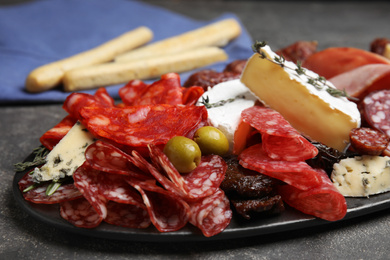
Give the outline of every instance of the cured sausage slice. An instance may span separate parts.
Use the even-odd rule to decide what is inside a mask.
[[[254,106],[244,110],[241,115],[244,122],[249,124],[260,132],[262,136],[263,148],[271,158],[279,160],[294,161],[303,161],[312,158],[318,154],[317,148],[308,141],[282,117],[282,115],[276,111],[270,108],[259,106]]]
[[[134,106],[119,108],[85,107],[81,110],[81,121],[94,136],[101,137],[115,142],[121,144],[133,147],[145,146],[150,143],[159,144],[164,144],[175,135],[181,135],[186,136],[192,133],[193,130],[198,128],[198,125],[207,120],[207,109],[203,106],[173,106],[172,105],[162,105]]]
[[[82,195],[78,189],[72,184],[66,184],[62,185],[51,195],[50,196],[46,195],[46,190],[49,184],[47,183],[29,191],[23,193],[24,199],[34,203],[41,204],[54,204],[59,203],[70,200],[76,199],[82,197]]]
[[[169,178],[177,188],[183,192],[186,200],[192,200],[208,196],[214,194],[218,189],[225,176],[225,174],[227,167],[226,163],[219,155],[214,155],[202,156],[201,161],[197,167],[192,171],[190,173],[181,175],[172,164],[164,153],[157,147],[153,145],[149,145],[150,152],[152,161],[166,173]]]
[[[306,214],[312,215],[325,220],[332,221],[340,220],[346,215],[347,209],[346,201],[343,195],[336,189],[326,173],[322,170],[318,169],[317,171],[321,179],[321,184],[313,188],[304,191],[296,188],[290,185],[283,185],[279,187],[278,192],[282,197],[283,201],[298,210]]]
[[[230,203],[224,192],[220,188],[214,194],[207,197],[205,197],[194,202],[190,202],[189,204],[191,208],[191,216],[189,222],[193,225],[199,228],[206,237],[210,237],[215,235],[223,231],[230,223],[232,216],[232,212],[230,208]]]
[[[80,191],[83,195],[85,199],[87,199],[96,212],[103,220],[107,215],[107,207],[106,209],[107,199],[100,193],[99,186],[98,178],[100,172],[90,167],[87,162],[84,162],[83,165],[78,168],[73,174],[74,184]]]
[[[77,119],[69,115],[65,117],[58,124],[51,129],[46,132],[40,137],[40,141],[42,145],[46,147],[47,149],[52,150],[55,145],[57,145],[60,140],[64,137],[77,121]]]
[[[145,207],[136,206],[136,205],[116,203],[117,202],[110,201],[107,205],[108,212],[107,217],[103,220],[110,224],[124,227],[129,228],[137,228],[141,229],[149,227],[151,223],[148,213]]]
[[[202,87],[198,86],[191,86],[193,87],[186,88],[182,88],[183,97],[182,98],[182,103],[185,105],[195,105],[200,97],[203,95],[204,91],[204,90]]]
[[[136,162],[133,157],[127,154],[109,143],[98,140],[87,148],[85,154],[86,160],[92,168],[101,171],[108,173],[126,175],[141,179],[146,179],[151,177],[147,171],[142,171],[135,166]]]
[[[149,85],[146,84],[140,81],[133,81],[129,83],[119,91],[120,96],[124,103],[129,106],[141,105],[164,104],[177,105],[182,104],[182,94],[180,82],[180,76],[176,73],[168,73],[161,76],[161,79]]]
[[[302,190],[307,190],[321,184],[321,178],[316,170],[311,167],[304,161],[297,161],[293,162],[276,160],[269,157],[264,151],[261,144],[256,144],[244,150],[239,156],[239,163],[245,168],[259,172],[263,174],[282,181]]]
[[[291,61],[295,63],[300,62],[298,61],[302,62],[307,58],[316,52],[317,50],[318,43],[315,41],[298,41],[294,43],[281,49],[276,52],[279,56],[282,56],[287,60]]]
[[[363,110],[363,114],[366,121],[370,126],[384,133],[390,138],[390,90],[382,90],[380,91],[374,92],[370,94],[365,97],[362,103]]]
[[[361,127],[363,128],[356,128],[351,130],[350,135],[351,145],[354,150],[360,154],[375,155],[381,155],[384,151],[389,143],[389,139],[386,135],[379,131],[371,128],[367,128]]]
[[[179,230],[187,224],[190,214],[190,209],[188,205],[185,201],[171,193],[157,186],[151,187],[149,191],[143,188],[152,186],[151,185],[147,185],[142,188],[138,185],[133,183],[133,187],[139,191],[142,197],[148,211],[151,221],[156,228],[161,232],[170,232]]]
[[[101,215],[96,212],[89,202],[89,201],[84,198],[80,198],[76,200],[67,201],[60,204],[60,216],[75,226],[83,228],[94,228],[100,225],[103,219]]]

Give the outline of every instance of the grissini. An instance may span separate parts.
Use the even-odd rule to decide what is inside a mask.
[[[96,65],[67,71],[63,78],[64,90],[68,92],[73,91],[84,90],[104,86],[126,83],[131,80],[136,79],[145,79],[154,78],[170,72],[176,72],[178,73],[191,70],[214,63],[226,60],[228,56],[225,51],[217,47],[204,47],[180,53],[165,55],[122,63],[113,62],[109,63]]]
[[[180,52],[205,46],[216,46],[221,47],[226,45],[227,43],[241,34],[241,25],[234,19],[226,19],[203,27],[175,36],[159,41],[119,55],[115,58],[115,62],[126,62],[132,60],[146,58],[151,56],[162,55]]]
[[[64,73],[69,70],[81,67],[93,65],[111,61],[118,55],[140,46],[150,41],[153,37],[153,32],[147,27],[142,26],[125,33],[117,37],[94,48],[67,58],[39,67],[30,72],[26,80],[26,89],[30,92],[41,92],[53,88],[61,83]]]

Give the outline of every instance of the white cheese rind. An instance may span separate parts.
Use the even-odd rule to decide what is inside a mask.
[[[368,197],[369,195],[373,195],[390,191],[390,157],[384,156],[374,156],[365,155],[361,156],[357,156],[353,158],[347,158],[342,160],[338,163],[334,164],[331,178],[335,186],[341,194],[347,197]]]
[[[61,178],[72,175],[76,169],[84,163],[85,159],[84,153],[87,147],[94,142],[94,136],[78,121],[61,140],[50,152],[47,156],[45,164],[39,168],[35,168],[32,177],[35,182],[39,182],[53,180],[55,181]]]
[[[320,76],[306,69],[305,70],[307,76],[298,74],[295,70],[297,68],[296,64],[286,61],[283,67],[277,64],[272,61],[277,55],[267,46],[261,49],[267,55],[269,59],[264,59],[257,53],[250,57],[242,74],[241,81],[266,105],[276,110],[297,130],[314,141],[317,141],[343,152],[349,142],[349,133],[351,129],[360,126],[360,114],[356,104],[343,97],[334,97],[327,92],[325,85],[322,89],[318,89],[308,82],[309,76],[315,79]],[[333,89],[335,87],[328,82],[327,83]]]
[[[234,145],[234,134],[241,120],[241,112],[245,109],[251,107],[255,104],[257,97],[253,95],[247,87],[241,83],[239,79],[229,81],[220,83],[206,91],[198,101],[198,105],[203,105],[201,103],[204,99],[208,99],[208,103],[215,104],[224,101],[230,100],[232,102],[227,102],[219,106],[207,108],[209,121],[211,125],[217,128],[223,132],[229,141],[229,150],[231,153]]]

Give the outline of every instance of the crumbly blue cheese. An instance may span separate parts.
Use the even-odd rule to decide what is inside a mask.
[[[78,121],[61,140],[52,150],[47,156],[45,164],[39,168],[35,168],[32,177],[35,182],[39,182],[53,180],[57,180],[64,177],[73,175],[75,170],[84,163],[85,159],[84,153],[87,147],[94,142],[94,136]]]
[[[362,156],[357,156],[353,158],[347,158],[342,160],[338,163],[334,164],[331,178],[335,186],[339,191],[342,194],[347,197],[367,197],[371,195],[382,193],[390,191],[390,157],[384,156],[374,156],[364,155]]]
[[[228,139],[230,152],[232,151],[233,147],[234,134],[241,120],[241,111],[254,105],[257,99],[246,86],[241,83],[239,79],[237,79],[220,83],[209,89],[202,96],[198,101],[198,105],[203,105],[203,100],[208,100],[208,103],[212,105],[212,107],[207,108],[209,121],[215,127],[222,131]]]

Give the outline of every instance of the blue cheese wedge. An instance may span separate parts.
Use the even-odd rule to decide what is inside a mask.
[[[281,59],[267,45],[261,49],[267,59],[263,58],[257,53],[250,57],[242,74],[241,81],[266,105],[279,112],[293,127],[312,140],[320,142],[326,145],[341,151],[345,149],[349,142],[349,134],[350,130],[360,126],[360,113],[355,103],[351,102],[346,97],[337,97],[329,94],[329,90],[336,90],[332,84],[310,70],[304,69],[304,74],[295,63],[287,61],[278,64],[274,59]]]
[[[335,186],[341,194],[347,197],[367,197],[370,195],[378,194],[390,191],[390,157],[384,156],[374,156],[365,155],[361,156],[357,156],[353,158],[347,158],[342,160],[338,163],[334,164],[331,178]]]
[[[72,175],[76,169],[84,163],[85,159],[84,153],[87,147],[94,142],[94,136],[78,121],[61,140],[52,150],[47,156],[45,164],[39,168],[35,168],[32,177],[35,182],[39,182],[53,180],[55,181],[61,178]]]
[[[241,120],[241,111],[254,105],[257,99],[257,97],[253,95],[247,87],[241,83],[239,79],[232,80],[220,83],[209,89],[202,96],[198,101],[198,105],[206,105],[209,120],[212,126],[216,127],[224,133],[229,142],[230,153],[233,148],[234,134]]]

